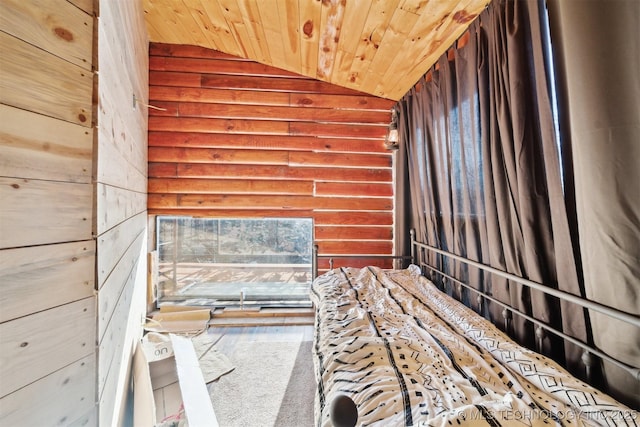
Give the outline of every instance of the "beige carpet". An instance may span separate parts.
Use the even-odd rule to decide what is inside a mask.
[[[221,427],[242,427],[251,426],[270,427],[304,427],[313,425],[313,403],[315,390],[310,342],[255,342],[253,343],[238,343],[233,354],[227,356],[236,369],[210,384],[209,388],[217,420]]]

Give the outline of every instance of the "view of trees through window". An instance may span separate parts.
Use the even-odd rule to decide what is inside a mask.
[[[278,304],[299,305],[308,301],[308,291],[312,276],[311,269],[312,265],[313,221],[307,218],[228,219],[158,216],[157,221],[157,244],[160,279],[160,302],[188,302],[201,304],[224,305],[239,303],[268,305]]]

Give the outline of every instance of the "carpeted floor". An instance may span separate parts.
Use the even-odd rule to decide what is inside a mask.
[[[232,354],[228,355],[231,362],[236,368],[209,386],[211,396],[216,416],[221,427],[243,427],[248,426],[273,427],[298,427],[313,426],[313,406],[315,386],[310,340],[301,342],[243,342],[236,345]]]

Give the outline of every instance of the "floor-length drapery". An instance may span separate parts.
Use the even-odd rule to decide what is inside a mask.
[[[558,78],[562,88],[560,101],[563,136],[572,145],[572,161],[576,193],[577,227],[583,260],[584,282],[587,298],[640,317],[640,52],[639,48],[640,4],[637,0],[594,0],[587,2],[549,0],[549,16],[559,71]],[[640,331],[628,323],[607,319],[597,313],[591,313],[594,343],[603,351],[633,366],[640,366]],[[611,364],[604,364],[605,379],[615,397],[633,407],[640,408],[640,381]]]
[[[543,39],[540,2],[495,0],[470,26],[468,43],[441,58],[430,72],[398,103],[401,133],[410,188],[409,207],[411,224],[417,230],[418,240],[539,283],[580,295],[581,289],[578,273],[579,262],[569,230],[556,134],[552,112],[544,48],[539,41]],[[518,284],[431,255],[431,261],[451,275],[469,283],[583,341],[588,341],[586,314],[582,309],[571,308],[537,291],[530,291]],[[559,338],[548,336],[545,340],[544,352],[560,360],[566,356],[570,369],[577,373],[581,352],[573,345],[563,346]],[[535,333],[530,322],[514,319],[513,327],[516,338],[528,345],[534,345]],[[487,314],[499,324],[501,310],[495,304]],[[474,306],[475,299],[466,302]]]

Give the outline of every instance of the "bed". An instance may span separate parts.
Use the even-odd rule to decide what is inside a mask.
[[[488,321],[441,291],[422,274],[419,267],[412,265],[405,269],[396,270],[373,267],[357,268],[349,267],[335,268],[317,277],[312,284],[311,296],[316,312],[314,348],[313,352],[317,390],[315,405],[316,426],[321,427],[339,426],[341,415],[333,403],[345,399],[357,407],[357,424],[362,426],[537,425],[638,425],[639,414],[576,378],[550,359],[517,344]]]

